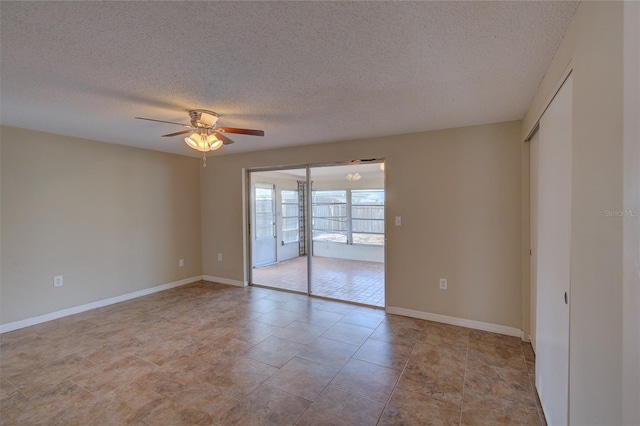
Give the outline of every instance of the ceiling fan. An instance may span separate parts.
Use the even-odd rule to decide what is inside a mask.
[[[163,135],[161,137],[171,137],[189,133],[193,133],[184,139],[188,146],[198,151],[203,152],[204,165],[206,168],[206,158],[204,153],[218,149],[223,145],[228,145],[235,142],[222,133],[231,133],[258,136],[264,136],[264,131],[248,129],[225,127],[219,127],[217,123],[219,115],[212,111],[201,109],[189,110],[191,124],[185,124],[141,117],[134,117],[137,119],[157,122],[178,125],[189,129]]]

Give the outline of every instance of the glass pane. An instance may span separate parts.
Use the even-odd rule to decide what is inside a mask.
[[[352,222],[352,226],[353,232],[371,233],[375,233],[384,234],[384,221],[378,220],[355,220],[355,218]]]
[[[282,221],[282,227],[283,231],[287,231],[296,230],[299,228],[299,219],[296,217],[292,218],[283,218]]]
[[[312,223],[312,230],[337,231],[346,231],[346,218],[320,218],[314,217]]]
[[[291,243],[298,242],[299,240],[299,232],[296,228],[296,230],[283,231],[283,241],[286,245],[286,243]]]
[[[273,190],[272,189],[264,188],[255,188],[256,193],[255,196],[256,200],[271,200],[272,198],[272,194]]]
[[[384,220],[384,206],[352,206],[352,219],[371,219]]]
[[[353,190],[351,194],[352,194],[352,204],[379,205],[384,206],[384,190]]]
[[[281,191],[282,197],[282,203],[298,204],[299,200],[298,195],[298,191],[288,190],[283,190]]]
[[[333,190],[331,191],[313,191],[313,204],[317,204],[336,203],[346,203],[346,190]]]
[[[273,211],[273,205],[272,201],[270,199],[266,200],[256,200],[255,205],[256,203],[256,212],[259,213],[272,213]]]
[[[297,204],[283,204],[282,207],[282,216],[285,217],[298,217],[299,215],[299,208]]]
[[[346,204],[337,204],[333,205],[312,205],[312,213],[314,217],[341,217],[346,218],[347,214],[347,209]]]
[[[347,238],[345,234],[334,233],[325,231],[315,230],[313,232],[313,241],[329,241],[343,243],[347,243]]]
[[[384,245],[384,235],[376,234],[363,234],[353,233],[353,243],[356,244],[382,245]]]

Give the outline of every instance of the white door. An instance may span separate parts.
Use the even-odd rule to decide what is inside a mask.
[[[262,266],[276,262],[276,252],[277,244],[276,237],[275,188],[273,184],[265,184],[255,183],[253,193],[253,203],[254,208],[253,221],[253,266]]]
[[[537,294],[537,281],[538,229],[538,187],[539,147],[539,140],[540,134],[538,130],[531,139],[529,144],[530,154],[530,250],[530,313],[531,311],[530,332],[531,343],[535,353],[537,350],[536,338]]]
[[[571,165],[572,143],[572,77],[569,76],[543,115],[540,120],[537,181],[537,224],[536,307],[536,385],[548,425],[568,425],[569,341],[570,253],[571,229]]]

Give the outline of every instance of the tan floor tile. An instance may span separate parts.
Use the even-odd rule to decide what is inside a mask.
[[[319,395],[317,399],[299,420],[297,424],[304,426],[309,425],[334,425],[338,426],[363,425],[375,425],[381,413],[384,408],[384,404],[354,395],[329,386]]]
[[[522,341],[519,337],[509,336],[478,330],[469,330],[469,344],[473,346],[476,345],[488,344],[493,345],[505,346],[517,349],[521,349]]]
[[[299,352],[297,356],[302,358],[339,369],[351,358],[354,353],[358,350],[359,346],[330,339],[319,337],[310,344],[303,350]]]
[[[255,320],[252,320],[240,327],[237,327],[227,336],[253,344],[259,343],[283,329],[279,326],[267,323],[259,320],[262,316]]]
[[[239,399],[243,398],[268,379],[278,370],[274,367],[242,356],[222,359],[218,362],[207,366],[202,374],[201,379],[211,384],[224,393]]]
[[[426,343],[436,345],[445,344],[462,348],[467,348],[469,340],[469,329],[466,328],[432,322],[426,322],[425,326],[420,335],[420,340]]]
[[[210,425],[214,422],[212,416],[206,412],[196,408],[186,408],[182,407],[170,400],[164,400],[152,408],[146,413],[139,418],[145,425],[170,425],[174,426],[189,425]]]
[[[7,395],[0,399],[0,424],[13,425],[18,425],[25,424],[29,415],[33,412],[33,408],[28,402],[26,397],[18,391],[16,391]]]
[[[313,309],[306,312],[301,313],[301,317],[297,321],[305,322],[311,324],[318,325],[326,327],[330,327],[344,317],[344,315],[340,313],[332,312],[323,309],[327,304],[324,304],[317,309]]]
[[[189,334],[177,334],[169,337],[165,339],[161,339],[157,341],[147,342],[136,351],[135,355],[138,357],[157,365],[161,365],[168,361],[173,356],[176,354],[186,354],[191,353],[197,349],[194,346],[194,342]]]
[[[339,302],[253,287],[241,288],[214,283],[200,282],[0,335],[0,415],[2,424],[172,424],[319,424],[375,424],[388,398],[392,394],[380,424],[458,424],[462,408],[464,424],[511,423],[536,424],[544,422],[534,388],[535,355],[530,345],[512,337],[399,316]]]
[[[153,364],[136,357],[131,356],[83,373],[80,373],[72,377],[73,381],[85,389],[97,396],[104,396],[118,387],[135,380],[147,373],[159,369]]]
[[[527,371],[527,367],[523,353],[520,348],[514,348],[506,346],[502,346],[486,344],[478,344],[469,346],[469,361],[480,362],[496,367],[513,369],[519,371]]]
[[[298,321],[295,321],[283,329],[277,332],[274,336],[300,343],[305,345],[310,343],[318,337],[328,329],[328,327],[324,326],[310,324]]]
[[[293,425],[296,421],[307,409],[311,404],[311,402],[269,386],[261,385],[246,398],[242,402],[238,402],[220,421],[221,424],[228,425]]]
[[[537,408],[526,405],[517,404],[512,401],[496,398],[488,397],[484,395],[480,397],[465,395],[465,399],[463,405],[461,421],[461,425],[485,425],[489,424],[494,425],[540,425],[541,423]]]
[[[120,387],[109,393],[102,399],[96,399],[93,404],[86,407],[82,410],[70,410],[65,419],[70,425],[103,424],[132,424],[139,423],[141,417],[151,409],[163,401],[163,397],[157,393],[136,383],[131,383]]]
[[[165,397],[169,397],[170,398],[182,391],[188,384],[196,382],[193,375],[186,375],[176,371],[155,371],[144,374],[136,380],[136,383]]]
[[[385,425],[458,425],[460,418],[460,409],[457,405],[429,398],[419,394],[398,388],[395,391],[389,403],[382,414],[378,425]]]
[[[371,328],[338,322],[321,335],[326,338],[340,341],[351,344],[360,345],[364,343],[374,330]]]
[[[2,379],[0,379],[0,400],[5,398],[9,396],[13,393],[18,391],[18,388],[6,380]]]
[[[193,383],[183,387],[180,391],[171,396],[170,399],[174,402],[175,406],[184,409],[204,412],[211,416],[212,420],[218,422],[227,415],[230,410],[236,406],[239,400],[230,396],[224,394],[216,389],[214,386],[207,383]]]
[[[264,383],[268,385],[272,386],[284,391],[301,397],[312,402],[337,374],[338,369],[301,358],[295,357]]]
[[[81,412],[98,400],[97,398],[71,381],[67,381],[54,385],[48,386],[42,389],[32,397],[29,401],[12,408],[21,413],[13,412],[11,407],[3,407],[2,411],[2,419],[8,424],[66,424],[65,421],[72,413]],[[10,421],[11,417],[15,420]]]
[[[535,407],[536,405],[533,389],[531,385],[528,373],[523,371],[493,367],[486,364],[469,361],[465,379],[465,401],[468,396],[492,395],[497,398],[506,399],[524,405]]]
[[[18,375],[7,377],[7,379],[19,389],[25,396],[30,397],[45,387],[62,382],[82,373],[90,374],[98,368],[95,364],[77,355],[69,355],[67,357],[49,362],[33,370],[24,372]]]
[[[422,342],[418,342],[414,347],[410,358],[412,362],[421,364],[442,366],[448,369],[464,372],[466,362],[468,353],[467,349],[455,346],[450,346],[446,344],[434,345]]]
[[[227,357],[238,356],[243,355],[254,346],[253,344],[240,340],[234,338],[228,335],[205,345],[197,344],[195,346],[190,348],[189,355],[190,355],[208,363],[214,363],[219,359]]]
[[[402,370],[405,366],[413,349],[413,345],[400,343],[393,343],[370,338],[362,345],[353,357],[354,358],[362,360],[380,365],[398,370]]]
[[[88,360],[98,365],[105,365],[127,357],[133,356],[145,346],[145,342],[132,336],[125,334],[120,338],[106,343],[98,347],[89,349],[79,352],[79,354]]]
[[[400,371],[381,366],[352,358],[343,368],[330,383],[331,386],[338,388],[344,391],[359,395],[382,403],[386,403],[390,396],[395,386],[400,375]]]
[[[303,344],[273,336],[272,336],[250,349],[246,354],[247,357],[263,363],[271,365],[278,368],[281,367],[287,363],[302,350],[307,347]]]
[[[384,311],[371,309],[367,309],[359,308],[349,313],[342,318],[341,322],[357,325],[374,329],[378,327],[385,318]]]
[[[301,313],[297,312],[286,311],[281,309],[275,309],[262,315],[254,320],[256,321],[280,327],[285,327],[297,320],[301,319],[305,316]]]
[[[395,343],[400,343],[412,345],[421,339],[422,331],[422,327],[417,327],[412,323],[407,323],[394,319],[390,316],[377,327],[371,337],[375,339]]]
[[[414,392],[430,398],[455,404],[458,406],[462,403],[464,380],[464,371],[457,368],[452,368],[445,365],[414,362],[410,359],[402,374],[398,387],[405,390]]]
[[[521,342],[521,348],[522,348],[525,359],[525,361],[530,362],[534,362],[535,360],[535,354],[533,350],[533,348],[530,342]]]

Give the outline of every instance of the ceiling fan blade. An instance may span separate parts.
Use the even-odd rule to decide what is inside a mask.
[[[184,134],[189,133],[193,130],[190,129],[189,130],[185,130],[173,133],[162,135],[162,137],[171,137],[180,135]]]
[[[185,127],[192,128],[192,126],[187,124],[172,122],[154,119],[139,117],[133,117],[136,119],[163,123],[179,125]]]
[[[264,131],[260,130],[244,129],[238,128],[222,127],[217,129],[218,131],[226,133],[232,133],[249,135],[258,136],[264,136]]]
[[[229,145],[234,143],[235,142],[222,134],[223,133],[218,132],[214,132],[215,136],[222,141],[224,145]]]

